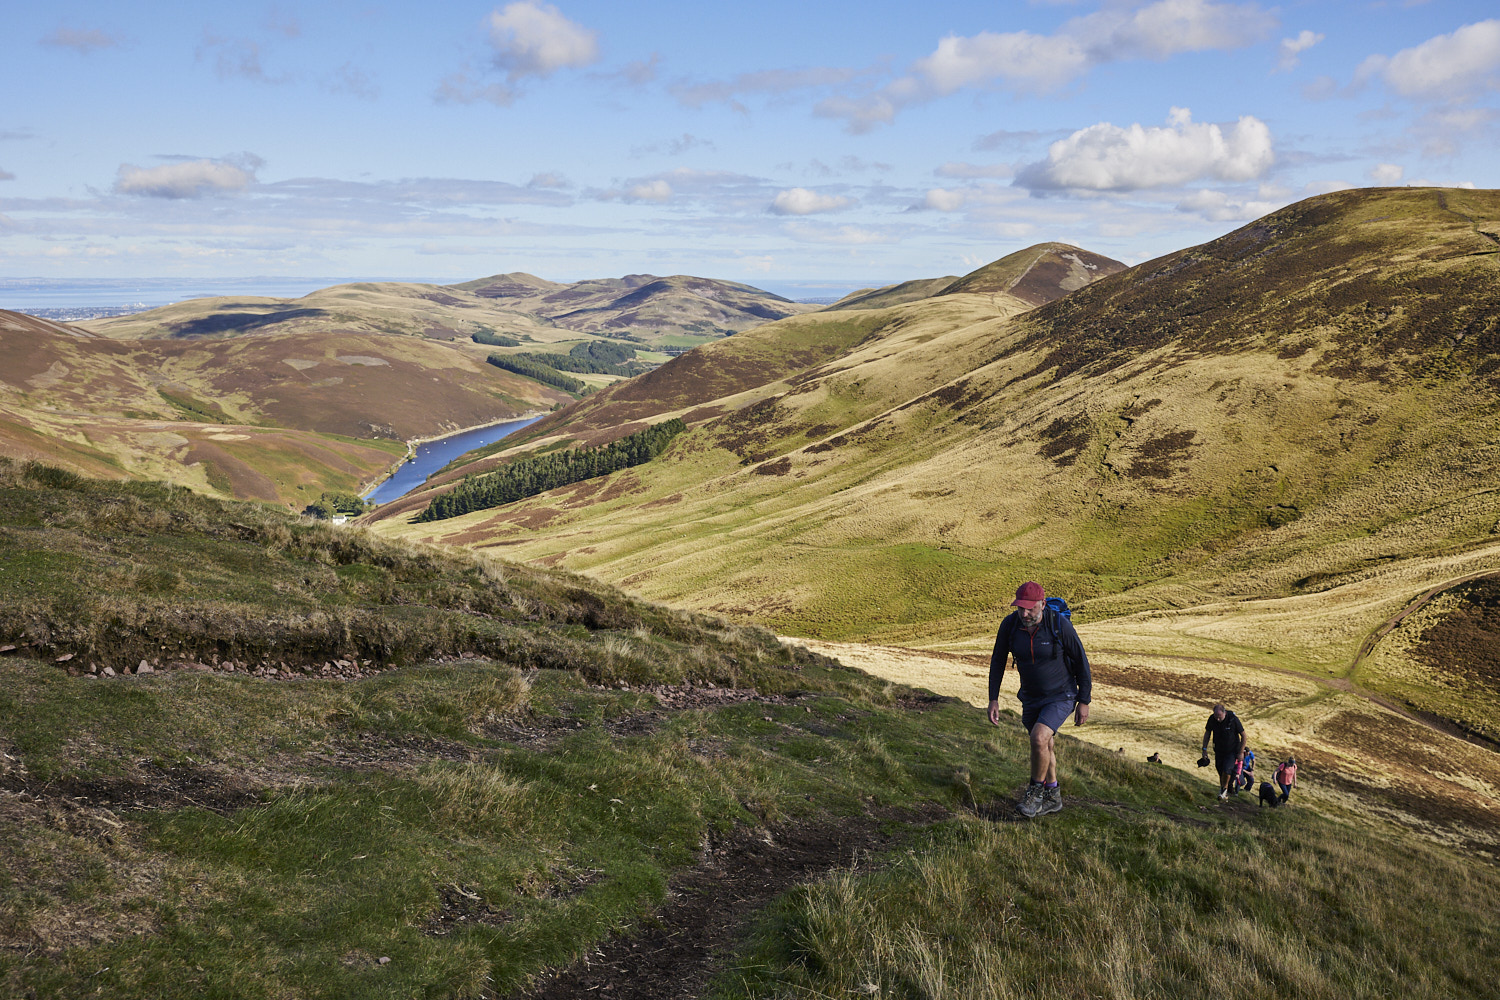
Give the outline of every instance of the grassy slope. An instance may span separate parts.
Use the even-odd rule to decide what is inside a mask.
[[[898,310],[823,312],[788,320],[703,346],[651,372],[596,393],[531,426],[507,442],[507,451],[473,456],[435,477],[422,488],[381,509],[373,517],[389,522],[425,507],[432,495],[463,476],[488,471],[512,455],[531,450],[574,444],[597,445],[677,415],[694,424],[743,409],[788,389],[786,380],[824,362],[832,362],[861,343],[875,341],[907,324],[906,311]],[[953,300],[941,314],[970,319],[1015,314],[1024,306],[1016,300],[967,297]]]
[[[649,597],[765,622],[793,634],[927,643],[980,636],[1013,580],[1031,576],[1083,603],[1086,620],[1103,621],[1110,641],[1318,669],[1350,662],[1365,635],[1421,588],[1494,562],[1492,528],[1500,514],[1491,441],[1500,441],[1493,373],[1495,244],[1477,231],[1500,216],[1495,192],[1368,191],[1314,199],[1210,244],[1111,277],[1007,323],[971,311],[982,296],[947,296],[871,314],[872,338],[807,372],[734,398],[754,404],[704,422],[660,461],[593,488],[572,488],[509,508],[438,525],[381,527],[413,537],[504,545],[507,553],[582,569]],[[1282,631],[1273,654],[1258,636],[1274,620]],[[646,399],[615,412],[644,420]],[[786,325],[756,331],[766,344]],[[673,366],[656,373],[669,386]]]
[[[550,966],[575,961],[611,930],[638,926],[667,901],[667,879],[729,830],[858,825],[878,815],[912,847],[794,891],[760,924],[755,945],[719,981],[727,996],[952,995],[1266,996],[1480,995],[1494,983],[1489,921],[1500,899],[1494,868],[1388,831],[1335,823],[1311,811],[1203,810],[1197,778],[1063,739],[1065,812],[1029,826],[1006,822],[1005,802],[1024,779],[1025,740],[1012,718],[996,730],[953,701],[913,712],[900,689],[777,644],[764,633],[644,604],[577,577],[404,547],[158,487],[81,481],[47,469],[4,466],[0,494],[6,577],[23,565],[27,583],[0,582],[1,639],[46,639],[0,660],[0,941],[0,979],[9,994],[48,997],[501,996]],[[180,657],[256,659],[243,642],[280,629],[278,652],[377,654],[359,678],[282,679],[184,667],[135,677],[87,678],[46,661],[68,648],[67,668],[156,644]],[[712,682],[781,698],[665,712],[644,684]],[[487,653],[458,663],[423,663],[434,651]],[[226,631],[227,619],[263,627]]]

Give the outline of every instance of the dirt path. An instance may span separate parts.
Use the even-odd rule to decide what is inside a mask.
[[[726,840],[706,846],[701,863],[671,880],[667,905],[631,933],[614,936],[573,965],[539,982],[533,989],[511,995],[511,1000],[562,1000],[603,995],[618,1000],[691,1000],[702,995],[714,975],[721,971],[744,940],[753,918],[777,897],[794,886],[854,864],[865,854],[889,852],[899,841],[882,831],[882,819],[899,819],[919,827],[943,818],[947,813],[934,805],[927,812],[885,816],[870,815],[834,823],[756,831],[738,831]]]

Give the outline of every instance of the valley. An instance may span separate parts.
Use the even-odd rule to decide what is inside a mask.
[[[518,272],[451,286],[342,286],[296,300],[210,302],[71,326],[0,312],[0,718],[0,838],[9,846],[0,904],[0,983],[60,997],[96,976],[108,995],[188,996],[210,981],[230,995],[565,996],[607,986],[616,994],[757,996],[895,993],[932,974],[977,996],[1025,992],[1037,960],[1056,963],[1061,995],[1191,995],[1241,952],[1227,995],[1480,995],[1490,983],[1500,804],[1500,191],[1393,188],[1333,192],[1297,203],[1203,245],[1131,267],[1062,243],[1041,243],[961,275],[863,290],[825,308],[786,308],[748,286],[639,275],[564,286]],[[1012,807],[1029,771],[1009,674],[998,728],[982,718],[990,644],[1018,583],[1030,578],[1069,600],[1096,677],[1092,719],[1060,733],[1065,812],[1026,824]],[[455,517],[417,521],[434,501],[522,460],[610,444],[670,422],[683,430],[631,467]],[[535,419],[508,437],[458,457],[406,494],[341,527],[290,515],[324,490],[358,492],[402,459],[409,441],[499,419]],[[1250,795],[1221,806],[1194,761],[1208,707],[1223,700],[1245,720],[1264,775],[1289,753],[1303,763],[1290,809],[1259,809]],[[592,343],[633,346],[638,374],[580,373],[576,392],[486,362],[491,352],[560,355]],[[1088,897],[1031,892],[1038,866],[1088,873]],[[1241,917],[1206,932],[1199,917],[1232,901]],[[739,903],[694,908],[717,885]],[[165,983],[190,954],[200,975]]]

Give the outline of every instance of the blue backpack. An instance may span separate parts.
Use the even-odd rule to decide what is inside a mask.
[[[1062,640],[1062,634],[1058,622],[1058,618],[1067,618],[1071,624],[1072,612],[1066,600],[1060,597],[1048,597],[1045,602],[1048,613],[1044,618],[1060,647]],[[1071,668],[1073,662],[1071,657],[1064,648],[1065,660]]]

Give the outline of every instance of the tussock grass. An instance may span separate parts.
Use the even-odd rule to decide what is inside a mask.
[[[1344,997],[1489,995],[1498,966],[1482,941],[1490,935],[1479,912],[1452,902],[1464,896],[1500,894],[1500,877],[1488,867],[1473,877],[1431,847],[1382,844],[1375,859],[1368,835],[1305,815],[1258,815],[1255,822],[1224,824],[1144,811],[1083,807],[1074,802],[1052,823],[1000,824],[971,820],[945,828],[928,853],[911,852],[883,870],[843,872],[790,895],[760,930],[759,943],[719,995],[741,997],[1137,997],[1256,996]]]
[[[725,628],[717,619],[650,606],[571,574],[514,566],[460,552],[386,541],[363,531],[288,516],[273,509],[216,501],[167,484],[95,482],[52,467],[0,461],[0,548],[7,558],[0,580],[0,637],[50,659],[70,655],[69,669],[133,670],[142,659],[160,668],[183,662],[287,673],[341,660],[365,670],[465,654],[495,657],[522,668],[576,669],[595,682],[680,683],[689,680],[732,685],[762,667],[792,667],[796,656],[762,628]]]
[[[1230,815],[1202,812],[1185,775],[1060,739],[1067,810],[1029,827],[1006,822],[1007,805],[1028,774],[1026,740],[1013,720],[997,729],[959,702],[912,702],[913,691],[782,644],[763,629],[650,605],[578,577],[335,531],[263,509],[214,502],[168,486],[101,484],[37,466],[0,465],[1,544],[0,621],[28,644],[0,661],[0,993],[51,998],[482,997],[504,995],[645,921],[667,900],[669,880],[735,827],[885,822],[914,852],[870,860],[787,898],[725,988],[731,995],[869,995],[868,984],[894,995],[1176,995],[1217,982],[1226,996],[1323,995],[1366,960],[1354,995],[1410,981],[1419,996],[1477,992],[1489,981],[1488,923],[1500,899],[1494,872],[1465,857],[1326,822],[1309,809]],[[359,677],[183,669],[104,680],[67,667],[147,639],[210,662],[223,642],[250,644],[257,633],[300,650],[399,649],[406,655],[361,667]],[[668,713],[640,685],[755,687],[762,699]],[[43,638],[89,637],[63,665]],[[1416,905],[1429,926],[1398,933],[1398,917]],[[418,658],[429,647],[471,657],[437,664]],[[917,815],[955,815],[929,827]]]

